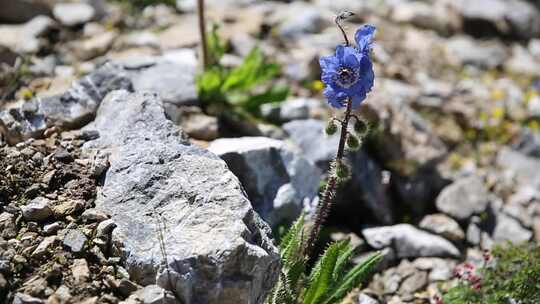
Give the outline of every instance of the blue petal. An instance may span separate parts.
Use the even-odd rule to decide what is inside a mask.
[[[367,24],[359,28],[355,34],[355,40],[357,44],[358,48],[360,52],[368,52],[371,48],[372,44],[372,40],[376,30],[375,26]]]
[[[373,66],[371,60],[368,56],[364,56],[361,61],[360,64],[360,70],[361,68],[360,75],[360,81],[362,84],[366,93],[370,91],[373,85],[375,76],[373,70]]]
[[[342,92],[337,91],[332,88],[333,87],[327,86],[324,90],[324,94],[327,99],[328,102],[332,107],[337,108],[341,108],[345,107],[344,99],[345,100],[347,96],[347,95]]]
[[[338,68],[339,64],[339,63],[338,59],[334,56],[324,56],[319,59],[319,62],[322,70],[329,70],[333,69],[334,70]]]
[[[360,93],[362,94],[353,95],[352,98],[352,108],[355,109],[359,107],[362,102],[366,99],[366,93]]]
[[[333,85],[335,74],[334,70],[329,72],[323,72],[321,76],[321,78],[322,82],[328,85]]]
[[[347,64],[347,62],[351,56],[356,57],[357,62],[359,62],[359,57],[361,54],[357,49],[351,46],[349,46],[339,45],[336,49],[336,56],[339,61],[340,65],[346,65],[350,67],[354,67]]]
[[[348,54],[345,58],[344,62],[348,67],[353,68],[358,67],[360,63],[358,59],[356,54]]]

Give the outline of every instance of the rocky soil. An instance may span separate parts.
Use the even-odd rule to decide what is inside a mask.
[[[540,241],[540,6],[532,0],[430,0],[309,1],[207,0],[208,19],[221,24],[220,33],[229,45],[221,64],[235,66],[257,44],[269,58],[283,66],[278,82],[289,84],[292,93],[284,103],[262,105],[260,120],[233,124],[210,111],[198,100],[195,82],[199,64],[195,1],[178,0],[176,7],[155,4],[138,11],[113,1],[10,0],[0,2],[0,303],[177,303],[261,303],[275,281],[280,262],[273,237],[300,214],[313,210],[321,184],[336,149],[338,138],[323,135],[325,121],[334,114],[322,97],[318,56],[330,54],[342,38],[331,20],[343,9],[355,12],[346,29],[352,35],[359,24],[370,22],[378,27],[374,51],[375,88],[359,112],[372,126],[361,151],[348,153],[353,175],[340,189],[323,241],[351,238],[358,249],[357,262],[376,249],[386,254],[372,282],[349,296],[351,303],[435,303],[435,297],[454,283],[453,268],[464,261],[481,264],[484,251],[497,244]]]

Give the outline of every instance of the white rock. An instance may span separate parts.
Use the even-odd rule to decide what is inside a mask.
[[[78,25],[83,24],[92,20],[95,16],[96,12],[94,8],[90,4],[82,2],[77,3],[59,3],[54,6],[53,10],[53,14],[56,19],[60,21],[63,25],[70,26],[74,26]]]
[[[459,257],[461,252],[451,243],[443,238],[418,229],[409,224],[399,224],[397,225],[364,229],[362,233],[369,245],[376,249],[381,249],[385,247],[392,247],[396,252],[398,257],[402,258],[415,257]]]

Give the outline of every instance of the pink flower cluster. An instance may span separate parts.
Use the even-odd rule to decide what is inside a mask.
[[[468,283],[471,284],[472,288],[476,290],[480,290],[481,286],[481,282],[482,278],[476,273],[476,267],[472,264],[467,262],[457,266],[454,271],[454,275],[460,280]]]

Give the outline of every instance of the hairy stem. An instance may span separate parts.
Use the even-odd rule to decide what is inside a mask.
[[[353,13],[348,11],[344,11],[342,12],[336,16],[335,20],[334,20],[337,26],[340,30],[344,38],[345,42],[345,43],[348,47],[350,44],[349,40],[345,31],[341,23],[342,21],[355,14]]]
[[[198,18],[198,23],[200,35],[201,43],[202,56],[203,66],[205,70],[209,65],[209,62],[207,42],[207,36],[205,18],[205,11],[204,0],[197,0]]]
[[[342,163],[343,159],[348,132],[348,124],[351,117],[352,101],[349,97],[347,100],[347,106],[344,119],[341,122],[341,128],[340,139],[336,156],[325,188],[323,192],[315,214],[314,224],[309,236],[304,254],[308,259],[319,237],[320,231],[328,216],[335,196],[336,191],[340,181],[336,173],[336,167]]]

